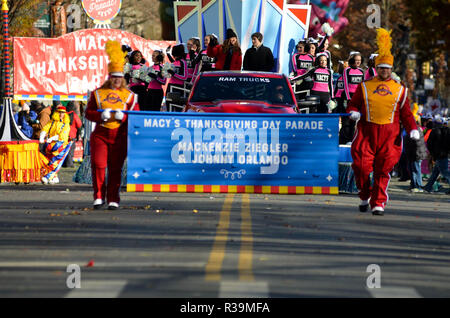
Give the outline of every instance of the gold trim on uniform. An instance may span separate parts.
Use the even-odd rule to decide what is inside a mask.
[[[385,81],[380,80],[376,77],[362,83],[362,90],[366,108],[366,121],[378,124],[388,124],[393,123],[398,103],[403,92],[404,88],[401,84],[393,80]]]
[[[95,96],[97,103],[99,109],[103,109],[122,110],[122,111],[127,110],[127,104],[130,100],[133,94],[130,90],[126,89],[99,89],[95,91]],[[101,125],[106,128],[111,129],[115,129],[121,126],[121,122],[115,119],[113,114],[108,121],[102,123]]]

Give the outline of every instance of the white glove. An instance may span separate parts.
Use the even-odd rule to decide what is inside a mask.
[[[48,144],[49,143],[53,141],[58,141],[59,137],[58,135],[54,135],[53,137],[47,139]]]
[[[45,141],[46,132],[44,131],[43,130],[40,134],[39,139],[39,143],[43,144]]]
[[[115,119],[121,121],[122,121],[124,117],[124,113],[120,110],[117,110],[115,114]]]
[[[111,117],[111,108],[108,108],[104,110],[101,115],[101,119],[104,121],[106,121],[110,119]]]
[[[415,129],[411,131],[410,134],[410,138],[414,140],[419,140],[420,138],[420,134],[418,130],[416,129]]]
[[[351,111],[350,114],[350,119],[356,121],[360,119],[361,115],[360,113],[355,111]]]

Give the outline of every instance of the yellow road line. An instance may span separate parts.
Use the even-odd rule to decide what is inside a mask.
[[[250,211],[250,203],[249,194],[242,194],[241,227],[241,246],[240,250],[238,267],[239,273],[239,279],[246,281],[254,281],[253,271],[252,273],[253,244],[252,225]]]
[[[205,279],[211,281],[219,281],[221,278],[221,269],[223,261],[225,255],[226,243],[228,236],[228,230],[230,222],[230,214],[232,203],[234,197],[234,193],[229,193],[226,197],[220,215],[219,223],[217,228],[216,235],[212,250],[207,264],[205,268],[206,274]]]

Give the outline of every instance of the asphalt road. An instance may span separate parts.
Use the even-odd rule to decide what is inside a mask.
[[[74,169],[62,169],[60,185],[32,184],[28,185],[0,184],[0,297],[47,297],[51,298],[74,297],[227,298],[363,297],[450,297],[450,196],[443,194],[412,194],[407,191],[407,183],[392,182],[385,217],[357,212],[359,200],[356,195],[270,195],[252,194],[122,193],[121,210],[93,210],[91,185],[72,184],[71,179]],[[71,288],[78,282],[82,288]]]

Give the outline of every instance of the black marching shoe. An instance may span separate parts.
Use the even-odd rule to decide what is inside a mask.
[[[119,209],[119,204],[115,202],[110,202],[108,206],[108,210],[115,210]]]
[[[362,212],[367,212],[368,210],[369,204],[369,200],[361,200],[361,202],[359,206],[359,211]]]
[[[378,206],[374,207],[372,210],[372,214],[374,215],[383,216],[384,214],[384,209],[382,207]]]
[[[97,209],[95,210],[99,209],[104,205],[104,201],[101,199],[95,199],[93,205],[94,209]]]

